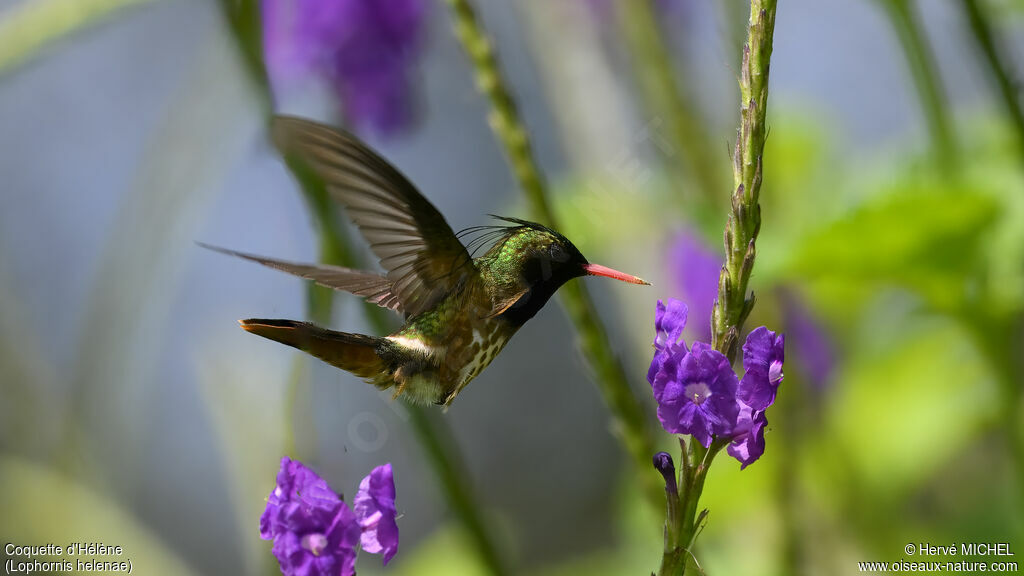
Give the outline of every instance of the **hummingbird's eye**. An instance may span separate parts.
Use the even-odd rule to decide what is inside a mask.
[[[549,248],[549,254],[552,261],[557,262],[567,262],[571,256],[569,254],[563,247],[556,243],[552,243]]]

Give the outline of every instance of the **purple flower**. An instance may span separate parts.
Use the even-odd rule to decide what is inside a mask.
[[[738,409],[736,398],[737,378],[725,356],[705,343],[695,342],[688,353],[668,355],[654,379],[654,394],[658,404],[657,415],[663,426],[668,432],[693,435],[704,447],[710,446],[712,435],[728,435],[734,430]]]
[[[398,530],[396,522],[395,489],[391,464],[385,464],[376,468],[362,480],[353,504],[359,524],[362,529],[361,542],[363,549],[371,553],[383,553],[383,562],[385,566],[398,550]]]
[[[656,304],[655,327],[656,333],[653,345],[655,353],[648,371],[647,380],[653,385],[655,376],[660,369],[665,358],[673,354],[687,353],[685,342],[679,341],[687,322],[688,312],[687,305],[681,301],[670,298],[667,305],[660,300]]]
[[[395,488],[390,464],[377,467],[362,481],[354,503],[355,512],[328,486],[327,482],[300,462],[283,457],[277,479],[277,484],[267,499],[267,506],[260,520],[261,538],[274,541],[272,550],[285,576],[351,576],[355,574],[357,547],[361,542],[364,550],[371,553],[384,553],[384,565],[394,556],[398,547],[398,530],[395,520]]]
[[[355,574],[356,547],[360,536],[360,528],[355,515],[325,481],[301,463],[284,457],[277,478],[277,485],[268,497],[266,509],[260,520],[260,534],[263,539],[274,539],[272,553],[278,559],[282,573],[288,576],[349,576]]]
[[[762,326],[749,333],[743,347],[743,362],[745,373],[740,383],[737,398],[755,410],[763,411],[775,401],[778,388],[783,379],[784,343],[784,335],[778,335]]]
[[[689,303],[697,323],[691,330],[695,340],[710,341],[711,337],[710,321],[712,310],[718,295],[718,283],[723,260],[719,254],[708,246],[695,233],[685,229],[674,238],[669,251],[669,266],[673,283]]]
[[[764,411],[755,411],[751,407],[741,403],[736,426],[733,432],[733,440],[727,449],[728,454],[737,459],[741,464],[741,470],[758,459],[765,451],[764,429],[767,423]]]
[[[760,326],[749,333],[743,347],[744,377],[739,381],[726,356],[702,342],[694,342],[688,350],[681,338],[687,319],[687,306],[681,301],[670,299],[667,305],[659,300],[656,307],[654,344],[655,352],[648,375],[658,407],[658,417],[666,431],[676,434],[691,434],[704,446],[709,447],[714,437],[729,440],[728,453],[738,459],[744,468],[764,453],[765,409],[775,402],[778,387],[783,379],[784,337]]]
[[[427,5],[423,0],[262,0],[263,38],[266,64],[272,84],[278,93],[287,85],[309,75],[320,76],[331,85],[341,101],[346,117],[358,127],[369,126],[383,133],[393,132],[411,123],[413,111],[408,75],[421,43]]]

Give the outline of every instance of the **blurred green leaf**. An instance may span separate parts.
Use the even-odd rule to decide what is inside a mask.
[[[967,178],[987,190],[992,190],[999,203],[1000,220],[986,246],[986,254],[989,273],[987,280],[985,305],[989,313],[996,315],[1019,312],[1024,306],[1024,176],[1015,147],[1016,143],[1009,125],[999,117],[984,116],[971,123],[969,155],[965,165]]]
[[[396,565],[380,572],[395,576],[447,576],[453,574],[464,576],[488,576],[489,572],[477,559],[478,555],[468,540],[456,525],[447,525],[439,528],[421,542],[415,549],[400,553]],[[378,572],[377,567],[372,565],[376,557],[364,556],[360,559],[359,574]]]
[[[954,188],[947,190],[928,189],[926,184],[916,183],[869,200],[839,220],[809,234],[793,247],[788,272],[793,279],[813,280],[828,279],[846,282],[892,283],[912,288],[933,305],[943,309],[958,308],[966,299],[979,275],[981,248],[987,231],[991,229],[998,211],[998,203],[990,196],[972,189]]]
[[[558,183],[553,194],[554,206],[564,233],[584,254],[604,251],[623,242],[652,244],[662,237],[662,232],[677,221],[678,213],[665,207],[672,206],[663,176],[652,168],[638,162],[626,173],[568,180]]]
[[[0,273],[0,399],[0,445],[6,450],[27,454],[45,452],[52,447],[54,436],[52,426],[41,430],[37,423],[57,418],[64,406],[54,388],[58,378],[53,365],[42,356],[38,347],[38,335],[26,309],[6,285],[4,274]],[[0,271],[5,267],[0,259]]]
[[[122,546],[123,554],[118,560],[131,560],[134,574],[193,575],[192,568],[161,542],[161,538],[152,532],[119,504],[52,470],[20,459],[4,456],[0,460],[0,508],[0,532],[16,538],[12,542],[18,545],[44,545],[48,543],[63,546],[73,543],[96,542],[111,546]]]
[[[954,454],[968,445],[998,414],[998,389],[986,364],[958,325],[949,319],[933,318],[929,321],[916,322],[886,349],[866,351],[848,360],[846,372],[840,375],[825,418],[827,429],[814,444],[818,451],[835,452],[843,461],[843,469],[854,475],[846,480],[867,493],[903,496],[925,481]],[[896,326],[878,326],[878,331],[901,331]]]
[[[765,172],[771,176],[765,180],[760,198],[764,213],[770,217],[772,223],[782,218],[789,224],[813,224],[815,220],[806,218],[809,213],[820,213],[822,201],[827,196],[833,199],[837,191],[818,186],[818,179],[826,175],[825,167],[835,164],[831,149],[833,144],[828,137],[828,115],[824,111],[816,112],[805,106],[798,109],[772,109],[770,113],[771,126],[785,126],[784,130],[774,130],[769,135],[770,151],[765,158]]]
[[[0,12],[0,74],[7,72],[25,61],[50,44],[105,17],[109,16],[120,9],[149,2],[151,0],[25,0],[11,8]]]

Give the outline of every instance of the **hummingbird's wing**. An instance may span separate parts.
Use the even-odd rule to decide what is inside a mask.
[[[263,257],[247,253],[235,251],[203,243],[198,244],[203,247],[214,251],[248,260],[313,281],[321,285],[334,289],[343,290],[359,296],[363,296],[367,301],[399,312],[403,312],[398,297],[391,292],[392,283],[389,279],[378,274],[330,265],[303,264]]]
[[[272,128],[274,141],[283,152],[295,155],[310,166],[326,184],[333,199],[343,204],[387,272],[386,277],[392,282],[391,291],[398,299],[407,315],[414,316],[429,308],[459,284],[479,274],[469,254],[440,213],[399,171],[353,136],[325,125],[298,118],[276,116]]]

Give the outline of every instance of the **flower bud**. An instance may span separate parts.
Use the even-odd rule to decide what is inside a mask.
[[[667,452],[659,452],[654,455],[653,460],[654,467],[661,473],[665,480],[666,486],[666,491],[672,494],[677,494],[677,486],[675,469],[672,457]]]

